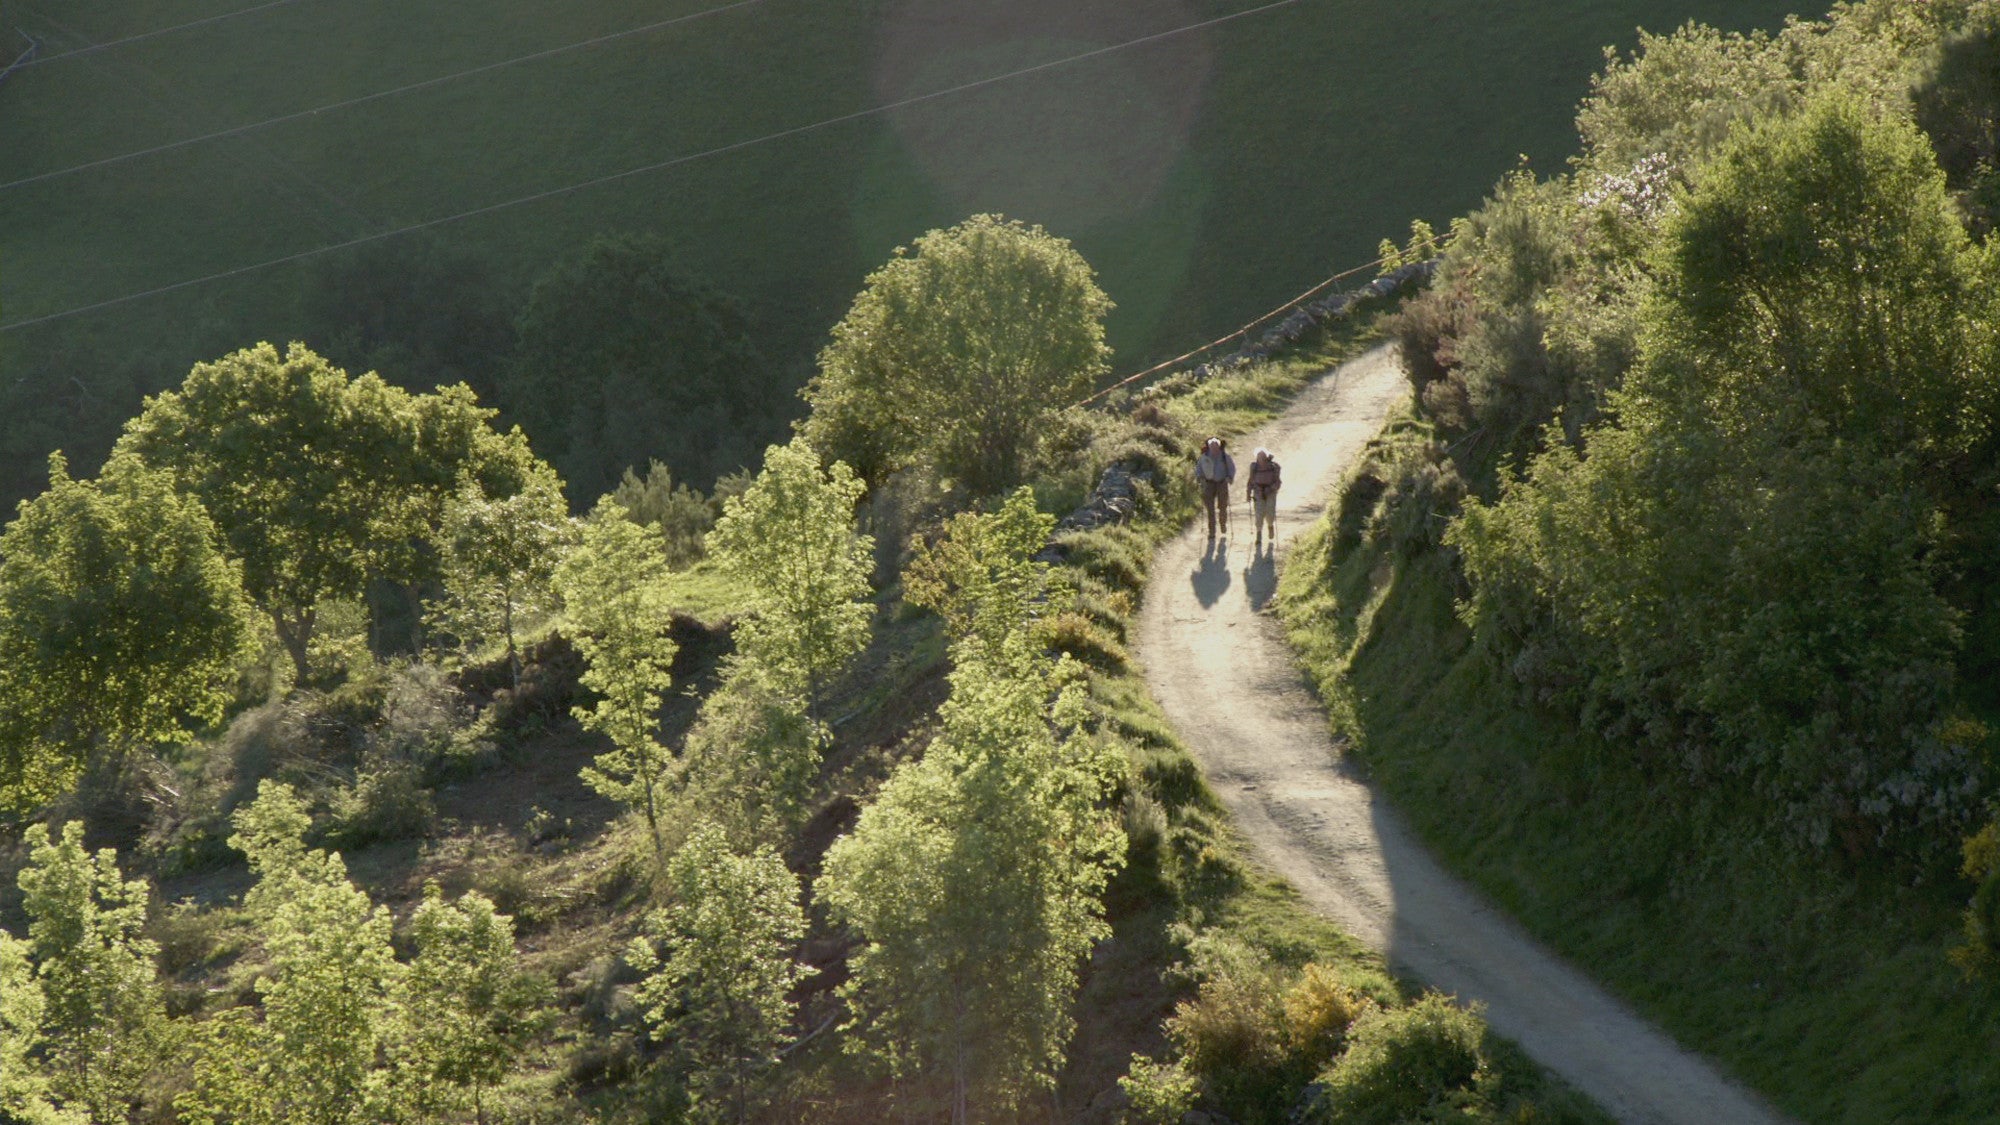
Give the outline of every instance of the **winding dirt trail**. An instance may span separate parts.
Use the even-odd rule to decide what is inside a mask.
[[[1555,956],[1434,861],[1385,801],[1370,790],[1332,742],[1326,717],[1267,606],[1275,595],[1277,563],[1269,550],[1253,559],[1248,512],[1238,493],[1229,537],[1210,548],[1200,522],[1157,554],[1139,625],[1138,650],[1150,686],[1260,858],[1345,931],[1384,953],[1394,968],[1468,1001],[1484,1001],[1490,1024],[1623,1122],[1671,1125],[1777,1125],[1785,1119]],[[1236,445],[1240,487],[1251,450],[1268,446],[1283,465],[1277,553],[1319,518],[1340,477],[1408,391],[1393,351],[1385,346],[1349,362],[1311,386],[1283,415]]]

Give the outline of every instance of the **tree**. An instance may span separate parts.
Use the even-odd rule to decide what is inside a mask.
[[[1000,660],[986,659],[970,644],[958,648],[950,698],[940,711],[942,730],[919,761],[899,767],[853,830],[830,849],[817,891],[833,914],[867,941],[851,960],[852,976],[841,992],[853,1008],[851,1048],[884,1058],[892,1070],[927,1079],[945,1095],[953,1122],[967,1122],[973,1104],[1011,1107],[1030,1091],[1051,1087],[1073,1027],[1070,1011],[1082,958],[1107,933],[1100,893],[1124,854],[1123,833],[1098,806],[1122,762],[1113,751],[1075,731],[1083,701],[1068,665],[1054,666],[1017,632]]]
[[[622,470],[659,458],[682,480],[706,481],[738,467],[777,421],[770,414],[775,387],[771,370],[757,349],[748,316],[739,303],[688,278],[673,268],[667,245],[657,238],[600,238],[538,279],[519,322],[519,351],[504,388],[507,406],[561,470],[577,500],[608,492],[618,484]]]
[[[1719,147],[1735,126],[1788,109],[1798,96],[1800,83],[1766,32],[1728,33],[1691,22],[1669,35],[1640,32],[1639,45],[1626,60],[1607,47],[1604,70],[1593,77],[1591,91],[1579,108],[1577,125],[1588,161],[1598,172],[1617,173],[1659,153],[1676,169],[1693,164]]]
[[[733,657],[725,662],[721,683],[705,698],[684,745],[685,776],[689,795],[739,841],[797,829],[805,817],[819,772],[827,730],[810,718],[799,696],[777,680],[757,661]]]
[[[673,902],[648,916],[645,935],[633,941],[626,958],[644,976],[636,996],[655,1039],[670,1046],[677,1066],[684,1072],[697,1121],[747,1121],[758,1104],[762,1075],[777,1063],[780,1049],[789,1041],[794,1008],[788,993],[810,970],[796,960],[793,952],[807,930],[798,880],[767,845],[743,855],[732,851],[723,829],[705,823],[692,832],[667,867]]]
[[[1035,606],[1050,597],[1050,566],[1033,558],[1046,546],[1057,520],[1039,511],[1031,489],[1023,485],[992,514],[962,513],[947,521],[936,541],[921,544],[904,573],[905,600],[940,614],[954,643],[974,638],[987,654],[997,657],[1009,637],[1024,629]]]
[[[174,493],[166,477],[129,462],[113,462],[100,482],[73,480],[58,454],[50,459],[50,490],[20,505],[18,517],[0,535],[0,705],[0,798],[19,807],[53,795],[85,765],[119,766],[132,749],[151,743],[185,741],[190,729],[219,720],[250,638],[250,615],[235,568],[221,555],[214,525],[198,503]]]
[[[501,433],[492,426],[498,411],[480,406],[472,390],[461,384],[407,397],[407,412],[413,422],[394,460],[382,464],[383,503],[398,505],[393,514],[386,509],[370,557],[376,574],[400,586],[411,613],[413,651],[422,647],[420,598],[447,582],[443,539],[452,532],[444,526],[448,512],[469,495],[503,505],[528,492],[537,496],[522,505],[538,513],[547,511],[553,493],[559,513],[562,483],[552,468],[535,456],[519,427]]]
[[[1542,453],[1492,506],[1473,502],[1451,533],[1475,590],[1464,611],[1483,637],[1505,649],[1512,666],[1610,732],[1706,781],[1737,776],[1783,812],[1783,822],[1806,841],[1861,848],[1895,832],[1955,822],[1966,813],[1974,779],[1972,747],[1945,734],[1960,616],[1937,589],[1944,505],[1965,494],[1968,454],[1991,432],[1993,309],[1921,140],[1907,124],[1878,118],[1846,98],[1817,102],[1795,118],[1739,133],[1664,225],[1641,315],[1640,362],[1612,404],[1616,421],[1586,431],[1586,457],[1564,446]]]
[[[332,597],[358,597],[371,570],[370,550],[385,527],[405,515],[401,498],[383,482],[383,466],[396,460],[409,418],[398,417],[399,393],[369,375],[358,392],[344,373],[297,343],[281,357],[270,344],[261,344],[194,367],[181,389],[154,396],[128,425],[116,451],[171,474],[179,489],[199,499],[221,529],[231,556],[241,562],[247,595],[270,617],[302,683],[308,679],[307,651],[320,601]]]
[[[484,1091],[505,1076],[526,1039],[540,1027],[548,1014],[537,982],[520,974],[516,965],[512,919],[477,892],[467,892],[454,903],[446,901],[435,883],[426,883],[423,902],[409,920],[416,956],[409,966],[405,994],[408,1016],[397,1054],[401,1103],[431,1119],[461,1108],[469,1093],[476,1122],[486,1123]]]
[[[82,1111],[93,1121],[124,1120],[165,1045],[166,1018],[155,966],[158,945],[142,936],[148,892],[145,882],[123,880],[109,848],[92,855],[83,848],[83,824],[71,821],[53,841],[47,825],[33,824],[23,836],[30,858],[18,877],[29,922],[28,936],[43,1004],[40,1022],[41,1056],[49,1090],[65,1105]]]
[[[1091,268],[1067,241],[995,215],[977,215],[949,230],[931,231],[871,275],[819,358],[820,372],[803,392],[813,408],[802,432],[822,453],[854,465],[871,483],[920,456],[983,497],[1019,483],[1036,422],[1083,396],[1109,366],[1102,322],[1112,303],[1097,286]]]
[[[1734,437],[1762,429],[1802,434],[1810,427],[1883,450],[1911,452],[1940,466],[1987,435],[1995,409],[1993,315],[1973,250],[1954,213],[1927,142],[1909,123],[1880,117],[1852,97],[1826,94],[1794,118],[1749,129],[1719,155],[1663,230],[1653,262],[1657,282],[1642,311],[1641,363],[1626,411],[1685,411],[1689,424],[1712,424]]]
[[[660,805],[669,755],[657,738],[659,712],[677,647],[670,637],[672,613],[662,586],[668,574],[657,530],[631,522],[614,500],[602,498],[584,525],[580,544],[566,556],[556,572],[556,583],[588,665],[581,682],[601,697],[593,707],[576,709],[576,716],[585,729],[606,735],[614,745],[581,772],[584,780],[598,793],[642,810],[657,854],[665,854],[660,828]]]
[[[268,780],[260,783],[257,800],[233,814],[236,832],[228,842],[245,854],[258,881],[245,897],[245,907],[257,923],[271,968],[255,985],[263,1001],[261,1022],[246,1009],[236,1008],[206,1022],[197,1052],[193,1088],[176,1103],[188,1120],[205,1123],[238,1122],[247,1125],[336,1125],[378,1119],[376,1062],[398,998],[403,970],[390,951],[391,916],[351,883],[340,855],[306,847],[304,836],[311,823],[304,805],[290,786]]]
[[[431,619],[467,648],[499,636],[505,640],[512,682],[518,688],[520,665],[516,641],[519,623],[554,607],[554,572],[574,532],[554,471],[543,469],[511,496],[495,499],[469,480],[443,504],[437,538],[443,596],[432,602]]]
[[[26,1125],[86,1125],[83,1116],[58,1109],[48,1101],[49,1087],[44,1071],[31,1061],[38,1046],[45,1003],[40,985],[34,980],[28,944],[0,930],[0,1118],[18,1120]]]
[[[743,656],[760,664],[776,682],[804,698],[810,717],[817,723],[822,695],[832,676],[867,643],[872,606],[867,602],[873,539],[855,533],[853,512],[864,484],[841,461],[823,469],[818,455],[803,439],[767,449],[764,470],[746,492],[728,499],[721,519],[708,538],[709,552],[724,570],[740,577],[749,589],[749,616],[737,626],[737,647]]]
[[[469,389],[447,388],[434,395],[412,396],[370,373],[354,379],[298,343],[281,356],[268,342],[195,367],[179,390],[155,395],[128,425],[114,452],[168,473],[179,490],[198,499],[217,523],[231,557],[241,562],[244,587],[254,605],[269,615],[302,684],[309,680],[308,654],[320,606],[330,598],[361,598],[369,578],[380,577],[415,585],[435,575],[435,559],[426,546],[446,499],[469,477],[491,499],[512,496],[531,480],[536,466],[520,434],[495,435],[489,425],[493,412],[478,407]]]

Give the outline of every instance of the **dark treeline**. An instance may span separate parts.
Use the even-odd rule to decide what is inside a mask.
[[[578,508],[617,485],[625,471],[662,463],[674,479],[705,491],[721,476],[753,466],[760,450],[804,411],[795,394],[807,372],[772,357],[797,350],[793,338],[770,350],[748,306],[677,267],[664,241],[654,236],[618,235],[596,239],[523,284],[476,252],[402,239],[319,260],[305,268],[287,338],[301,340],[347,371],[373,371],[412,393],[463,382],[508,425],[519,424],[563,477]],[[47,451],[61,447],[81,465],[94,466],[107,454],[124,417],[138,409],[142,397],[176,385],[187,369],[164,358],[185,350],[190,362],[222,354],[244,342],[218,339],[198,321],[136,354],[113,354],[79,331],[25,329],[5,342],[4,419],[0,419],[0,501],[10,505],[41,490]]]

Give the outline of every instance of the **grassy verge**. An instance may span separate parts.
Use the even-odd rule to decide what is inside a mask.
[[[1677,778],[1646,775],[1612,748],[1522,700],[1510,677],[1477,651],[1453,610],[1459,578],[1451,558],[1420,535],[1399,535],[1375,488],[1352,488],[1323,524],[1297,543],[1278,598],[1290,635],[1360,759],[1434,850],[1554,948],[1600,978],[1685,1042],[1713,1057],[1804,1122],[1991,1122],[2000,1093],[2000,1010],[1991,986],[1970,985],[1946,959],[1969,888],[1952,877],[1920,882],[1878,870],[1815,866],[1762,840],[1752,812],[1710,792],[1699,814],[1676,802]],[[1405,422],[1391,425],[1378,460],[1389,460]]]

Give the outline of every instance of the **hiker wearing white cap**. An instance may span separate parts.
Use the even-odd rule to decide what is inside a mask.
[[[1235,466],[1221,438],[1211,437],[1205,444],[1202,452],[1196,459],[1195,474],[1208,520],[1208,533],[1210,538],[1216,537],[1218,522],[1225,537],[1228,533],[1228,515],[1230,487],[1235,477]]]

